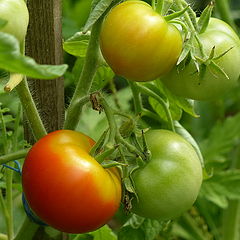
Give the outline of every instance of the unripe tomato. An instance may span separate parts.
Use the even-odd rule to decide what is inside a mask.
[[[150,5],[142,1],[126,1],[114,7],[106,17],[103,23],[100,35],[100,45],[103,56],[115,73],[124,77],[130,80],[139,81],[149,81],[155,79],[171,70],[179,57],[182,47],[182,39],[180,33],[175,26],[166,22],[164,18],[153,10]]]
[[[28,10],[26,4],[24,0],[0,0],[0,18],[7,21],[7,23],[0,31],[14,35],[21,43],[25,38],[29,21],[29,15]]]
[[[144,217],[161,220],[165,220],[174,219],[190,208],[196,199],[202,182],[202,168],[198,157],[194,149],[187,141],[177,134],[167,130],[150,130],[146,135],[147,144],[151,153],[151,159],[145,166],[134,171],[132,177],[138,198],[135,198],[132,202],[133,207],[132,211],[137,214]]]
[[[229,50],[226,54],[219,58],[216,62],[224,71],[229,78],[225,77],[222,73],[208,67],[203,78],[200,79],[194,62],[191,60],[189,64],[184,68],[178,67],[180,68],[175,67],[167,74],[163,77],[160,78],[170,90],[177,95],[197,100],[209,100],[216,99],[222,96],[233,87],[236,85],[240,75],[240,42],[239,38],[229,25],[221,20],[212,17],[206,31],[199,36],[202,42],[204,51],[208,56],[214,46],[215,48],[215,56],[218,56]],[[198,46],[196,42],[196,47]]]
[[[23,191],[29,205],[33,212],[47,224],[61,231],[71,233],[81,233],[95,230],[105,224],[112,217],[119,207],[121,196],[121,181],[118,171],[114,168],[105,170],[94,158],[89,155],[89,151],[94,144],[93,140],[87,136],[81,133],[69,130],[60,130],[51,133],[39,140],[30,150],[25,160],[23,167],[22,176]]]

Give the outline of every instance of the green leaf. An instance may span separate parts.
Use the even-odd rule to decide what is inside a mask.
[[[118,240],[145,240],[146,238],[144,236],[144,232],[140,229],[134,229],[129,226],[121,228],[118,234]]]
[[[104,226],[93,232],[91,232],[91,235],[94,236],[94,240],[117,240],[117,236],[115,234],[110,228],[110,227],[107,226],[109,225],[104,225]]]
[[[169,108],[172,115],[173,120],[180,120],[182,115],[182,110],[183,110],[189,114],[194,117],[198,117],[194,110],[194,101],[180,97],[177,96],[171,93],[160,80],[158,80],[154,82],[155,86],[155,90],[154,88],[150,89],[152,90],[157,94],[161,96],[164,96],[163,99],[167,99],[167,101],[169,104]],[[155,99],[149,98],[149,101],[152,107],[164,121],[168,121],[164,110],[162,106]]]
[[[88,32],[85,34],[84,34],[81,32],[77,32],[75,35],[65,41],[63,45],[63,49],[68,53],[74,56],[79,57],[83,57],[83,59],[86,55],[88,44],[90,36],[90,32]]]
[[[101,66],[99,67],[98,68],[96,74],[95,74],[93,82],[91,88],[91,92],[97,91],[101,89],[106,86],[106,85],[114,76],[114,74],[110,67],[106,66]]]
[[[230,170],[222,172],[220,172],[216,174],[212,177],[208,179],[203,182],[200,194],[203,197],[212,202],[221,208],[227,208],[228,204],[228,199],[233,200],[240,199],[240,170],[236,169],[234,170]]]
[[[6,70],[10,72],[20,73],[28,76],[33,78],[42,79],[53,79],[62,76],[67,69],[67,65],[57,65],[59,66],[51,65],[41,65],[36,63],[32,58],[24,56],[21,54],[18,41],[12,36],[8,34],[0,32],[0,68]]]
[[[144,231],[145,235],[145,239],[152,240],[156,239],[156,238],[159,234],[163,228],[164,224],[164,222],[161,222],[157,220],[151,219],[145,219],[145,220],[141,226],[141,229]]]
[[[109,7],[113,1],[114,0],[101,0],[97,1],[94,1],[92,5],[92,7],[93,7],[88,19],[83,29],[83,32],[87,32],[92,26],[103,14]]]
[[[224,122],[218,122],[211,131],[207,139],[200,143],[201,147],[203,156],[204,156],[205,162],[217,162],[222,160],[225,155],[235,148],[235,147],[238,143],[240,138],[240,113],[238,113],[238,114],[232,117],[228,117]]]
[[[124,225],[125,226],[130,226],[134,229],[136,229],[140,228],[143,223],[145,219],[145,218],[142,217],[135,214],[133,214]]]

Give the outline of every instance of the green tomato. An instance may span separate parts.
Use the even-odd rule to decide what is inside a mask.
[[[103,56],[115,73],[130,80],[137,81],[149,81],[155,79],[171,70],[177,61],[182,49],[182,41],[181,34],[175,26],[166,22],[164,18],[153,10],[151,6],[142,1],[126,1],[113,8],[106,17],[103,23],[100,35],[100,45]]]
[[[132,202],[132,211],[137,214],[144,217],[161,220],[167,220],[176,218],[191,207],[196,199],[199,192],[202,181],[202,168],[198,157],[194,149],[187,141],[177,134],[167,130],[151,130],[146,133],[146,138],[147,144],[151,153],[151,159],[145,166],[134,171],[132,177],[138,198],[134,198]]]
[[[7,23],[4,27],[0,29],[0,31],[14,35],[21,43],[25,38],[29,21],[29,15],[28,10],[26,4],[24,0],[0,0],[0,18],[7,21]]]
[[[228,78],[223,74],[208,67],[203,78],[201,80],[200,78],[195,65],[191,59],[190,63],[183,68],[179,67],[174,67],[170,73],[161,78],[165,85],[174,93],[180,96],[197,100],[209,100],[216,99],[222,96],[237,84],[240,74],[240,42],[239,38],[229,25],[221,20],[212,17],[206,31],[199,36],[202,43],[204,52],[209,55],[214,46],[215,48],[215,56],[218,56],[229,50],[226,54],[219,58],[216,62],[224,71],[227,74]]]

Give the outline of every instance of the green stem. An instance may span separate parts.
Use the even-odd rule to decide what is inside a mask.
[[[8,239],[11,240],[12,240],[14,235],[14,231],[13,214],[13,193],[12,189],[13,171],[10,169],[6,169],[6,205],[8,213],[8,219],[7,217],[8,225],[7,231]],[[10,163],[9,166],[12,167],[14,166],[13,163]]]
[[[140,91],[148,96],[149,96],[153,98],[159,102],[162,106],[166,114],[168,121],[169,127],[174,133],[175,131],[173,120],[167,104],[163,99],[151,90],[148,88],[139,84],[138,87]]]
[[[1,104],[0,106],[0,122],[2,129],[3,146],[3,152],[6,154],[8,151],[8,143],[7,132],[5,122],[3,117],[3,113],[1,108]]]
[[[142,116],[145,116],[150,118],[156,121],[160,122],[160,117],[156,114],[152,112],[147,109],[143,108],[142,111]]]
[[[80,99],[89,94],[90,89],[98,66],[99,60],[99,35],[101,27],[102,19],[101,17],[97,22],[93,25],[89,42],[85,60],[82,71],[79,78],[74,94],[67,111],[66,119],[64,124],[64,128],[67,129],[75,129],[79,121],[80,115],[81,114],[83,105],[79,105],[79,99]]]
[[[111,108],[107,103],[105,99],[103,98],[101,98],[101,104],[103,108],[106,115],[108,121],[110,133],[109,131],[109,141],[112,145],[114,142],[117,130],[117,126],[114,118],[114,112]]]
[[[30,149],[24,149],[11,153],[9,153],[5,155],[0,156],[0,165],[3,164],[7,163],[8,162],[20,159],[25,158],[25,157],[27,154],[29,150]]]
[[[135,113],[137,114],[141,113],[142,107],[143,109],[142,104],[142,102],[140,93],[136,83],[131,81],[128,81],[129,84],[131,88],[133,96],[133,98]]]
[[[19,231],[15,237],[14,240],[32,240],[34,235],[36,232],[39,226],[36,224],[30,221],[28,217],[25,217],[25,219]]]
[[[28,86],[26,78],[16,87],[17,92],[25,112],[26,116],[27,119],[32,130],[34,136],[36,140],[38,140],[47,134],[47,133],[42,122],[35,104],[32,97],[29,89]]]
[[[229,1],[225,0],[215,0],[217,9],[220,15],[221,19],[228,23],[235,31],[237,31],[237,27],[235,23],[230,10]]]
[[[225,211],[224,209],[223,218],[223,240],[239,240],[240,238],[239,223],[240,225],[240,200],[231,200],[230,199],[228,208]],[[240,169],[240,147],[238,147],[235,152],[234,160],[233,160],[231,168],[234,169]]]
[[[12,186],[13,172],[12,170],[6,169],[6,204],[2,196],[2,192],[0,197],[1,199],[1,204],[4,211],[6,224],[7,226],[7,235],[9,240],[13,240],[12,239],[14,235],[13,214]],[[3,114],[0,108],[0,120],[2,125],[2,129],[4,138],[4,154],[6,154],[8,153],[10,149],[8,140],[7,135],[7,131],[5,123],[3,118]],[[12,163],[10,165],[12,168]],[[0,190],[1,192],[1,188]]]
[[[223,240],[239,240],[240,238],[239,226],[240,212],[240,201],[238,200],[230,200],[229,203],[228,209],[224,211],[223,218]]]
[[[121,134],[117,134],[116,138],[117,142],[119,142],[126,147],[129,151],[129,152],[134,153],[141,157],[142,159],[146,159],[145,158],[144,154],[140,151],[133,145],[123,139],[120,135]]]
[[[206,240],[206,239],[201,230],[202,229],[199,229],[194,220],[188,213],[186,213],[182,215],[181,219],[183,224],[186,230],[187,228],[191,234],[192,235],[194,240]]]

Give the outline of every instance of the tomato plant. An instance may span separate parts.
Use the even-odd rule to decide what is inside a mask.
[[[177,134],[167,130],[151,130],[146,133],[146,139],[151,155],[150,161],[143,167],[138,169],[133,172],[133,179],[138,198],[135,198],[132,203],[134,212],[142,216],[155,219],[165,220],[174,219],[190,208],[196,199],[202,182],[202,168],[198,157],[192,146],[185,140]]]
[[[238,36],[231,28],[231,27],[221,20],[215,18],[211,18],[208,26],[205,32],[204,32],[199,36],[202,43],[203,49],[208,57],[214,47],[214,57],[222,56],[215,60],[215,61],[225,73],[225,74],[212,68],[211,65],[207,65],[207,69],[202,78],[201,78],[192,59],[184,68],[180,66],[178,67],[174,67],[170,73],[163,77],[161,79],[171,91],[177,95],[197,100],[209,100],[218,98],[222,96],[234,86],[236,85],[240,75],[240,54],[239,56],[240,48],[240,41]],[[196,48],[198,46],[196,42]]]
[[[153,80],[166,73],[174,66],[180,54],[182,47],[182,41],[180,33],[174,25],[170,24],[160,15],[153,10],[147,3],[140,1],[126,1],[113,8],[107,16],[103,24],[100,36],[100,44],[103,56],[115,73],[124,77],[130,80],[139,81],[148,81]]]
[[[7,23],[0,31],[2,31],[13,35],[21,42],[23,41],[26,35],[29,19],[28,9],[24,0],[17,0],[19,1],[13,0],[0,0],[0,18],[7,21]]]
[[[119,206],[121,195],[121,185],[118,173],[116,169],[109,169],[105,170],[94,158],[89,155],[89,151],[94,144],[93,140],[81,133],[69,130],[60,130],[51,133],[39,140],[32,148],[27,156],[23,167],[22,178],[23,190],[27,201],[34,212],[45,222],[51,226],[63,232],[78,233],[86,232],[94,230],[105,224],[114,214]]]

